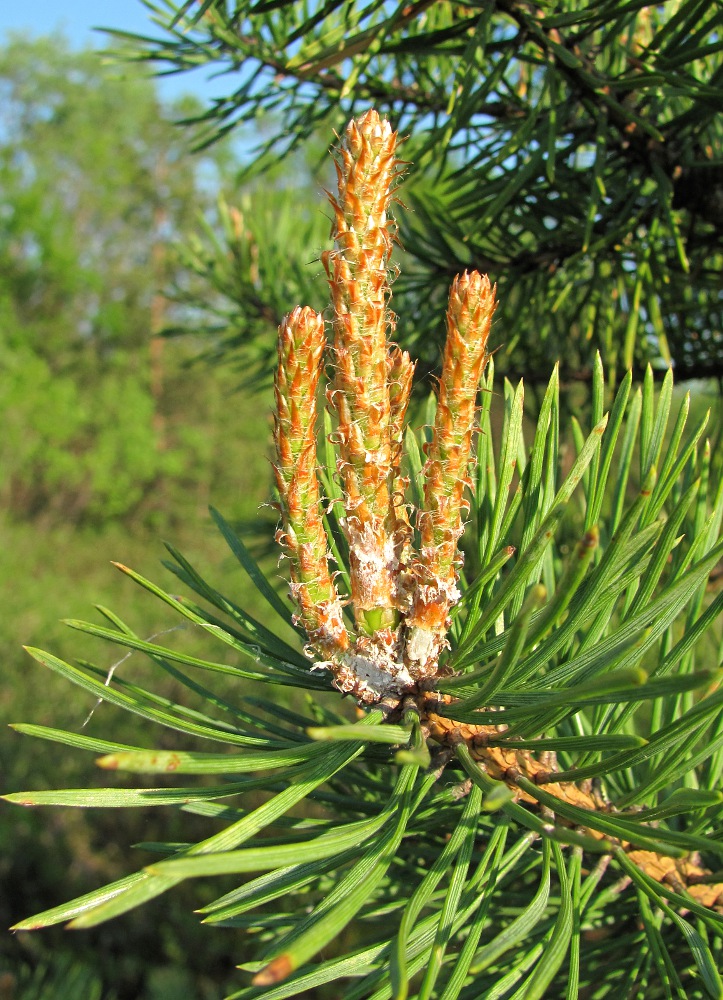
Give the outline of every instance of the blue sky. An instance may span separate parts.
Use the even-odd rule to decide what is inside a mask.
[[[9,32],[18,31],[37,36],[61,30],[75,48],[90,45],[101,47],[106,43],[106,36],[92,29],[98,27],[111,27],[133,32],[153,35],[161,33],[150,20],[149,12],[140,0],[34,0],[30,3],[22,3],[15,0],[0,0],[0,43],[5,44]],[[206,80],[204,70],[199,73],[181,74],[159,80],[159,88],[163,97],[173,98],[189,91],[202,99],[223,91],[224,83],[220,81],[215,84]]]

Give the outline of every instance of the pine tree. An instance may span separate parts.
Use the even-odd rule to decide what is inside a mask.
[[[501,430],[490,419],[494,374],[492,317],[498,292],[479,271],[465,271],[450,283],[442,374],[420,430],[404,421],[413,373],[412,358],[389,341],[396,321],[389,307],[394,220],[389,212],[399,174],[398,137],[389,122],[372,109],[351,120],[338,142],[333,244],[325,253],[333,336],[326,344],[323,316],[309,306],[294,307],[280,324],[275,379],[275,463],[280,519],[278,538],[288,559],[291,603],[281,598],[227,522],[214,511],[217,526],[274,617],[262,623],[245,612],[237,594],[223,594],[171,546],[168,567],[195,597],[179,597],[122,565],[119,569],[178,614],[239,654],[237,665],[202,659],[138,636],[116,613],[100,608],[104,623],[69,622],[75,629],[140,653],[187,688],[189,701],[174,702],[127,677],[32,649],[34,659],[105,701],[170,729],[175,739],[211,741],[217,749],[144,749],[38,725],[16,726],[29,736],[102,755],[96,762],[105,771],[171,777],[163,785],[32,791],[5,796],[25,806],[162,807],[207,817],[213,832],[199,843],[147,843],[141,868],[116,882],[18,923],[25,931],[63,922],[82,929],[122,915],[190,878],[249,875],[202,908],[207,924],[241,929],[239,962],[254,979],[232,996],[278,1000],[329,987],[332,996],[429,1000],[565,997],[722,997],[723,937],[721,843],[723,729],[719,626],[723,595],[710,578],[722,555],[723,484],[712,468],[704,418],[690,421],[687,396],[672,417],[672,375],[668,372],[657,395],[651,370],[635,390],[630,372],[621,379],[605,414],[605,379],[599,358],[593,366],[591,421],[574,425],[572,462],[562,460],[558,372],[552,372],[531,437],[524,424],[524,385],[505,383]],[[306,706],[284,707],[278,695],[283,688],[307,693]],[[331,375],[323,421],[318,417],[317,390],[327,368]],[[230,674],[234,688],[221,692],[213,677]]]

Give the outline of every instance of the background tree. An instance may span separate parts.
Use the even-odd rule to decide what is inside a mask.
[[[400,223],[407,268],[395,288],[401,338],[434,361],[447,289],[453,274],[476,266],[499,282],[504,343],[496,357],[501,370],[545,381],[550,357],[562,360],[562,380],[589,378],[598,348],[611,371],[674,364],[678,379],[723,375],[720,284],[723,219],[723,130],[719,113],[723,95],[719,9],[693,0],[588,3],[574,0],[552,7],[513,0],[366,5],[355,0],[331,4],[229,0],[166,3],[148,5],[163,35],[132,40],[136,57],[167,71],[206,65],[229,74],[228,93],[195,118],[203,145],[245,123],[263,121],[268,136],[252,166],[260,171],[321,129],[339,131],[352,112],[374,105],[413,136],[404,154],[416,165],[404,196],[413,209]]]
[[[165,279],[162,271],[148,280],[153,249],[193,221],[196,201],[203,197],[198,180],[202,162],[189,157],[186,142],[168,119],[194,107],[191,98],[163,110],[152,85],[139,76],[108,69],[94,51],[73,52],[61,36],[28,40],[15,35],[0,56],[0,85],[2,89],[0,165],[3,191],[1,292],[4,312],[22,332],[22,339],[61,372],[80,352],[107,359],[120,351],[147,347],[152,290]]]
[[[16,36],[0,53],[0,356],[5,374],[0,404],[2,423],[0,493],[6,506],[25,517],[45,513],[68,522],[127,516],[145,504],[147,513],[158,509],[159,483],[187,480],[190,467],[210,469],[212,443],[179,424],[181,407],[190,415],[189,398],[179,391],[187,348],[177,347],[166,365],[162,340],[153,335],[174,316],[163,294],[164,286],[184,269],[171,250],[180,233],[194,225],[197,211],[212,206],[227,152],[220,146],[204,156],[192,157],[172,118],[198,108],[190,98],[163,109],[153,86],[138,73],[108,68],[94,51],[73,52],[60,36],[30,41]]]

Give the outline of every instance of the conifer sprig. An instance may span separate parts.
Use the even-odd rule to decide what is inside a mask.
[[[408,354],[388,341],[395,321],[387,306],[390,293],[388,270],[394,230],[389,208],[400,163],[396,157],[397,137],[389,123],[372,110],[350,122],[342,138],[336,165],[339,193],[329,196],[334,210],[334,249],[323,256],[330,286],[334,332],[331,354],[335,375],[326,397],[336,416],[337,470],[342,488],[344,512],[340,520],[348,543],[352,604],[357,634],[350,648],[332,629],[333,641],[324,641],[324,653],[338,687],[368,704],[413,693],[438,675],[440,653],[445,649],[450,609],[460,596],[456,586],[459,540],[463,527],[476,402],[494,306],[494,291],[488,279],[475,271],[456,277],[451,289],[447,319],[447,338],[433,439],[427,465],[423,507],[414,518],[422,547],[415,553],[401,461],[406,413],[411,391],[414,366]],[[298,471],[280,451],[277,466],[288,471],[280,478],[284,524],[280,539],[314,531],[308,550],[309,567],[302,570],[299,550],[286,542],[292,556],[292,590],[313,651],[330,631],[318,615],[335,605],[330,597],[331,580],[322,571],[326,548],[320,530],[317,493],[312,493],[311,442],[306,436],[304,447],[296,449]],[[278,386],[305,382],[295,356],[284,344],[289,340],[288,321],[280,330],[277,405],[290,405]],[[316,319],[317,340],[305,391],[308,398],[303,434],[310,435],[320,360],[318,323]],[[310,528],[292,522],[287,482],[301,482],[298,499],[310,505]],[[285,435],[278,432],[290,423],[277,414],[277,450],[288,447]],[[321,605],[312,606],[313,588],[321,593]]]
[[[404,424],[414,368],[409,356],[387,342],[390,328],[388,267],[391,235],[388,210],[395,173],[396,134],[373,110],[349,123],[341,144],[334,226],[335,250],[325,256],[333,306],[335,380],[326,394],[337,417],[338,470],[345,510],[341,522],[347,536],[356,636],[347,636],[328,569],[315,466],[315,399],[323,352],[322,318],[310,310],[296,310],[281,328],[277,382],[277,469],[284,521],[281,533],[292,560],[292,594],[300,609],[298,619],[308,631],[311,657],[321,653],[337,688],[367,705],[383,704],[393,713],[414,702],[428,739],[462,752],[462,762],[477,780],[476,763],[484,770],[484,780],[502,781],[517,804],[543,808],[551,799],[577,810],[578,823],[588,846],[621,823],[595,820],[605,805],[589,785],[575,783],[559,770],[553,751],[544,764],[526,748],[493,745],[509,726],[483,706],[510,674],[524,644],[531,612],[545,596],[545,587],[536,587],[511,627],[507,649],[478,691],[467,700],[437,693],[444,673],[439,658],[449,644],[450,610],[462,597],[457,585],[462,558],[459,546],[472,485],[469,475],[479,385],[488,356],[487,345],[495,305],[495,287],[477,270],[457,276],[451,286],[446,322],[447,332],[431,442],[424,468],[421,506],[407,503],[401,461]],[[721,887],[695,888],[692,881],[705,872],[697,863],[667,862],[649,833],[626,839],[620,831],[617,840],[641,869],[659,881],[678,878],[706,906],[717,900]],[[597,448],[606,420],[602,419],[578,460],[588,462]],[[580,479],[572,473],[568,490]],[[539,539],[549,537],[542,524]]]
[[[388,214],[398,163],[396,156],[397,136],[387,121],[371,110],[347,125],[335,160],[338,184],[338,196],[328,195],[334,210],[334,249],[322,255],[329,280],[333,313],[333,359],[336,377],[327,397],[338,419],[339,471],[345,498],[344,528],[349,545],[352,598],[358,628],[368,634],[398,624],[394,595],[396,568],[395,515],[390,490],[392,470],[391,414],[388,333],[394,319],[388,309],[389,294],[388,266],[392,245],[392,222]]]
[[[21,931],[68,921],[79,929],[119,916],[191,878],[239,875],[240,884],[204,907],[205,922],[250,930],[261,951],[242,960],[254,983],[232,996],[281,1000],[325,986],[336,996],[484,1000],[502,996],[673,995],[699,1000],[722,997],[723,903],[720,776],[723,771],[723,688],[716,625],[723,609],[714,574],[722,556],[723,488],[704,435],[706,415],[684,434],[690,401],[684,400],[672,427],[673,380],[669,372],[657,398],[651,373],[633,395],[630,375],[621,382],[605,416],[605,371],[596,362],[587,436],[573,424],[573,461],[562,462],[558,372],[547,385],[532,443],[525,440],[522,386],[506,386],[501,428],[486,415],[477,444],[477,492],[467,492],[478,388],[495,297],[488,279],[474,271],[454,279],[448,312],[447,341],[426,464],[415,433],[404,425],[413,371],[410,358],[389,344],[388,279],[358,266],[365,239],[379,251],[375,267],[386,269],[392,230],[387,214],[395,170],[387,170],[383,197],[373,183],[375,158],[392,143],[389,125],[370,112],[351,123],[342,141],[337,248],[326,259],[335,298],[332,403],[338,426],[324,449],[325,476],[317,477],[317,403],[326,349],[322,315],[297,306],[280,326],[276,376],[275,469],[297,621],[309,636],[305,655],[206,580],[172,547],[169,569],[199,598],[177,597],[124,566],[118,568],[184,620],[225,644],[234,661],[204,660],[138,635],[117,614],[100,608],[105,624],[71,621],[71,627],[146,657],[203,700],[202,712],[145,689],[143,681],[31,649],[38,662],[109,704],[212,747],[145,749],[39,726],[16,727],[32,736],[100,754],[103,769],[164,776],[162,787],[100,787],[18,792],[6,797],[25,806],[177,807],[226,824],[199,842],[154,844],[140,871],[16,924]],[[345,626],[327,549],[346,570],[346,546],[326,533],[322,480],[353,551],[365,532],[391,556],[386,563],[368,558],[374,547],[355,549],[354,624]],[[213,514],[233,553],[272,614],[292,622],[288,607],[227,522]],[[353,723],[316,696],[334,686],[366,709]],[[468,499],[478,571],[462,571],[459,544]],[[262,684],[308,691],[305,708],[256,696]],[[322,952],[354,920],[364,925],[350,952]],[[197,670],[233,677],[238,691],[219,693]],[[201,783],[167,784],[182,775],[209,777]],[[365,312],[364,288],[378,296]],[[256,808],[245,796],[262,791]],[[306,799],[314,809],[293,815]],[[369,602],[366,575],[375,574]]]
[[[487,277],[476,272],[466,273],[454,279],[450,294],[447,316],[447,334],[432,442],[425,470],[424,503],[417,518],[420,540],[420,552],[413,565],[415,583],[412,608],[407,621],[409,632],[406,653],[416,675],[423,677],[435,675],[440,652],[446,645],[450,608],[461,596],[456,586],[460,536],[464,529],[464,514],[470,509],[465,491],[472,488],[468,473],[474,428],[477,391],[487,357],[486,348],[495,302],[495,291]]]
[[[278,362],[274,384],[276,407],[274,434],[276,452],[275,473],[283,524],[276,537],[289,557],[292,595],[299,610],[298,618],[308,635],[312,649],[326,658],[347,648],[348,639],[342,618],[342,608],[330,574],[317,471],[316,421],[318,384],[323,364],[325,341],[323,317],[308,307],[296,307],[279,327]]]

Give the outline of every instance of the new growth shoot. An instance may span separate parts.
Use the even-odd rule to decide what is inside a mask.
[[[337,473],[342,490],[344,512],[340,521],[348,546],[354,631],[348,631],[342,620],[342,603],[331,574],[317,469],[317,391],[325,360],[324,318],[309,308],[295,308],[280,326],[276,379],[276,474],[283,523],[278,535],[289,559],[298,620],[308,634],[308,654],[332,672],[336,688],[369,705],[432,687],[447,640],[450,609],[461,596],[456,586],[461,557],[458,545],[469,505],[466,497],[478,388],[487,357],[486,346],[495,305],[495,291],[487,277],[475,271],[454,278],[447,313],[447,334],[436,416],[426,464],[422,507],[416,510],[406,497],[407,482],[401,468],[402,441],[414,367],[409,355],[390,342],[396,319],[390,308],[389,266],[395,228],[388,210],[402,165],[396,156],[397,133],[372,109],[348,124],[335,157],[339,193],[329,196],[334,211],[333,248],[322,255],[331,293],[333,339],[327,355],[335,376],[325,395],[336,424]]]
[[[322,254],[331,292],[333,338],[327,347],[323,317],[309,308],[296,307],[280,326],[276,379],[276,470],[282,520],[278,536],[289,558],[297,621],[308,635],[307,653],[316,666],[330,670],[335,687],[367,707],[382,703],[389,711],[416,704],[425,738],[454,752],[472,780],[509,797],[519,819],[521,805],[561,814],[565,838],[597,852],[622,848],[627,861],[658,883],[684,887],[692,899],[707,907],[718,907],[723,891],[694,855],[679,857],[657,843],[654,831],[635,831],[608,839],[617,822],[589,780],[574,781],[575,771],[559,770],[554,751],[541,755],[508,735],[503,712],[495,725],[483,707],[505,664],[504,655],[476,693],[461,701],[438,690],[446,669],[440,658],[449,644],[450,610],[461,597],[458,580],[462,559],[459,543],[469,505],[470,469],[479,386],[487,358],[487,345],[496,294],[487,277],[475,271],[456,276],[451,286],[446,321],[446,343],[419,507],[411,502],[402,465],[402,441],[415,364],[391,341],[396,319],[390,308],[389,263],[395,232],[389,209],[401,165],[396,156],[397,134],[372,109],[347,125],[336,158],[338,193],[332,197],[334,248]],[[345,625],[344,602],[335,585],[317,470],[317,395],[326,363],[334,375],[325,395],[335,426],[330,442],[336,449],[336,473],[344,512],[337,518],[348,548],[351,616]],[[523,642],[529,616],[546,591],[534,586],[509,632]],[[599,535],[591,531],[592,551]],[[638,683],[648,676],[638,668]]]

